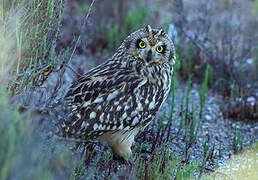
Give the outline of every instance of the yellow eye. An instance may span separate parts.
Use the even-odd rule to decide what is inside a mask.
[[[145,48],[146,47],[146,43],[144,41],[140,41],[139,44],[140,49],[141,48]]]
[[[158,46],[156,49],[156,51],[160,53],[163,52],[164,48],[163,50],[163,46]]]

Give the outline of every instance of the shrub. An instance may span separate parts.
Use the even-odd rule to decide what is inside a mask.
[[[57,38],[60,28],[61,17],[64,4],[64,0],[52,0],[44,1],[36,0],[32,1],[26,0],[19,0],[11,1],[3,0],[1,5],[0,24],[1,29],[0,32],[0,45],[3,49],[0,58],[0,80],[6,84],[9,82],[9,89],[14,93],[18,93],[25,89],[29,89],[32,87],[41,86],[52,71],[62,68],[62,62],[56,62],[56,58],[55,47]]]

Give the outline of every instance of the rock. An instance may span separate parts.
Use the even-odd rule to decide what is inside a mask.
[[[251,58],[249,58],[245,61],[249,64],[253,64],[253,59]]]
[[[253,96],[247,98],[247,102],[251,104],[251,106],[254,106],[255,104],[255,97],[251,97]]]
[[[205,119],[209,121],[212,119],[210,115],[205,115]]]

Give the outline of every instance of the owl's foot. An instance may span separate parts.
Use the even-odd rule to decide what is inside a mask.
[[[132,162],[131,158],[126,160],[125,158],[120,156],[116,154],[113,154],[113,160],[121,162],[122,164],[131,165],[133,164],[133,160]]]
[[[113,155],[114,154],[126,160],[127,160],[131,159],[129,158],[132,157],[131,144],[129,143],[124,143],[122,144],[116,144],[116,145],[111,147],[112,151],[113,151]]]

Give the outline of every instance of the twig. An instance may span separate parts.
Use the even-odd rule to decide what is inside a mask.
[[[81,30],[83,28],[86,23],[88,19],[93,5],[95,1],[96,0],[92,0],[92,1],[89,8],[88,13],[87,13],[85,18],[81,26]],[[82,31],[81,31],[79,36],[78,37],[73,49],[72,53],[67,63],[71,60],[75,52],[75,50],[76,50],[79,43],[81,37]]]
[[[72,67],[67,64],[64,65],[64,66],[70,69],[73,73],[79,77],[82,75],[78,73],[72,68]]]

